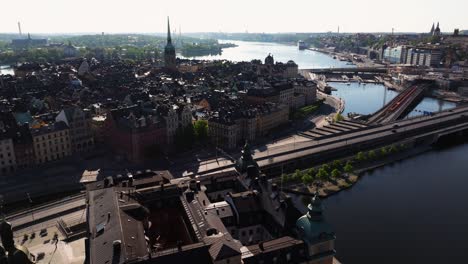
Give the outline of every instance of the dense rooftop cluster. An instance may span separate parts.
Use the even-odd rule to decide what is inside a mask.
[[[192,146],[185,138],[192,138],[194,121],[208,120],[208,137],[220,147],[233,148],[248,140],[253,140],[288,122],[289,111],[315,102],[316,85],[299,76],[295,62],[275,63],[270,54],[265,63],[260,61],[244,62],[183,60],[177,59],[177,69],[165,67],[150,61],[141,61],[138,65],[119,60],[68,59],[58,63],[24,63],[15,67],[15,75],[2,75],[0,96],[5,144],[9,146],[5,156],[12,158],[4,160],[3,173],[10,173],[18,169],[63,159],[71,155],[93,151],[96,145],[103,145],[129,161],[138,162],[162,152],[170,153],[180,146],[180,140]]]

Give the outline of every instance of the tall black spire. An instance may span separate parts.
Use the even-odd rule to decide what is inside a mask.
[[[165,67],[169,69],[174,70],[176,69],[176,57],[175,48],[173,44],[172,43],[170,27],[169,18],[168,16],[167,21],[167,43],[164,50],[164,55]]]
[[[170,44],[168,43],[172,44],[171,35],[170,26],[169,17],[167,17],[167,43]]]

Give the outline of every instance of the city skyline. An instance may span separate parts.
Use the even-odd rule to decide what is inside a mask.
[[[138,5],[123,5],[105,1],[93,2],[85,0],[79,5],[71,6],[63,1],[51,0],[38,2],[27,0],[21,3],[13,2],[2,5],[12,12],[5,12],[0,18],[0,33],[18,33],[17,21],[21,22],[23,33],[93,33],[97,32],[116,33],[142,33],[165,32],[165,18],[170,15],[173,28],[187,32],[249,32],[253,33],[312,32],[336,32],[340,26],[340,32],[392,32],[424,32],[429,31],[432,24],[440,21],[442,32],[452,32],[455,28],[468,29],[468,23],[464,17],[464,12],[468,7],[468,3],[452,0],[445,1],[443,6],[435,1],[407,1],[397,0],[390,3],[376,3],[370,0],[340,1],[332,1],[315,3],[308,1],[295,1],[292,5],[285,6],[278,1],[249,1],[243,0],[230,2],[209,0],[199,1],[177,1],[156,3],[149,1],[140,1]],[[379,21],[374,23],[369,21]]]

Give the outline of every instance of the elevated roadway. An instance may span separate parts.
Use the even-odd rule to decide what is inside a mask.
[[[418,104],[422,99],[424,95],[425,90],[428,88],[428,84],[418,84],[410,87],[406,89],[393,99],[387,104],[382,108],[375,113],[369,118],[367,124],[388,123],[402,118]]]
[[[281,166],[286,170],[295,168],[303,165],[318,164],[331,160],[355,154],[359,151],[364,151],[402,142],[416,143],[421,142],[431,143],[437,140],[440,136],[452,133],[468,130],[468,106],[464,106],[453,109],[437,113],[432,116],[425,116],[402,120],[397,121],[385,124],[377,124],[355,131],[348,133],[316,140],[310,140],[282,145],[253,153],[253,157],[258,163],[263,171],[272,174],[281,172]],[[233,168],[234,164],[226,164],[218,168],[212,167],[209,171],[197,173],[199,176],[208,175],[212,176],[221,171],[226,171]]]

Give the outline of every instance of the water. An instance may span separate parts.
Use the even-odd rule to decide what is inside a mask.
[[[337,91],[333,91],[332,94],[345,100],[345,109],[343,113],[346,115],[351,112],[362,114],[370,114],[374,113],[398,95],[398,92],[386,89],[385,85],[377,84],[367,84],[365,85],[353,82],[348,85],[345,83],[328,83],[333,87],[337,89]],[[413,117],[422,115],[424,111],[431,112],[436,112],[449,109],[456,107],[456,103],[428,97],[425,97],[406,117]]]
[[[333,87],[337,89],[337,91],[333,91],[332,94],[338,97],[343,98],[345,102],[345,106],[344,113],[345,115],[351,112],[362,114],[371,114],[375,112],[398,95],[398,92],[391,90],[386,89],[386,87],[380,84],[367,84],[365,85],[352,82],[349,86],[345,83],[328,83]]]
[[[453,102],[446,101],[434,98],[425,97],[415,108],[413,111],[408,114],[408,117],[412,117],[421,115],[424,112],[436,112],[453,108],[457,106],[457,104]]]
[[[338,258],[344,263],[435,263],[465,263],[468,258],[468,193],[466,189],[468,182],[468,164],[467,160],[468,144],[439,151],[434,151],[376,170],[365,176],[352,188],[325,200],[325,215],[337,234],[336,247]]]
[[[8,65],[0,65],[0,75],[8,75],[6,74],[14,75],[14,70]]]
[[[285,63],[290,60],[296,61],[300,69],[314,68],[345,67],[355,67],[351,65],[348,65],[344,62],[336,60],[329,56],[318,52],[307,50],[299,50],[297,46],[272,43],[238,41],[228,40],[219,40],[220,43],[233,43],[239,46],[237,47],[223,49],[222,55],[197,56],[188,58],[202,59],[207,60],[220,60],[222,59],[234,61],[250,61],[256,59],[264,61],[265,57],[267,57],[270,52],[276,61]],[[184,58],[183,56],[179,55],[177,56]]]

